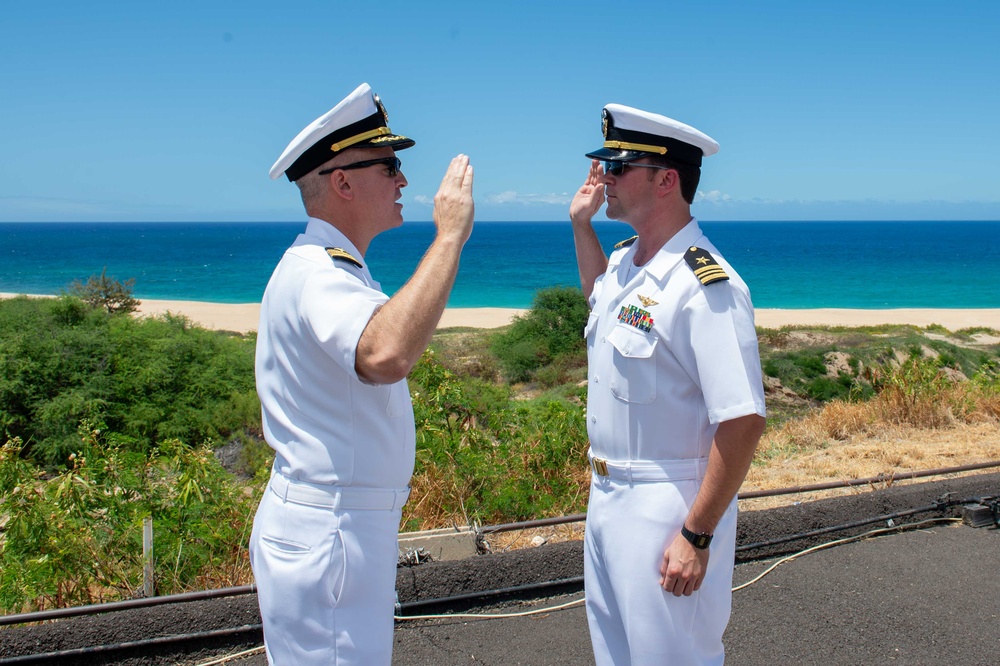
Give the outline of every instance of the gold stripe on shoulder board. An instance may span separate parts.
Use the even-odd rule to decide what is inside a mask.
[[[328,255],[334,260],[339,259],[349,262],[360,268],[364,267],[362,263],[348,252],[342,248],[330,247],[325,248]]]
[[[716,282],[730,279],[724,270],[717,262],[707,250],[692,246],[688,250],[685,254],[685,260],[696,276],[702,284],[707,285]]]
[[[630,246],[632,244],[638,239],[638,235],[636,235],[621,241],[615,244],[614,247],[615,249],[619,249]]]

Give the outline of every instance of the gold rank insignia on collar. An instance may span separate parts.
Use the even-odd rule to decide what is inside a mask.
[[[650,297],[644,296],[638,293],[637,296],[640,301],[645,307],[649,307],[653,306],[658,305],[658,302],[654,300]]]
[[[717,262],[708,251],[694,246],[691,246],[685,254],[685,260],[702,284],[707,285],[718,281],[729,280],[729,277],[724,270]]]
[[[325,249],[328,255],[334,260],[339,259],[346,261],[360,268],[364,265],[357,259],[344,249],[335,247],[327,247]]]
[[[627,247],[634,243],[639,237],[635,235],[630,238],[621,241],[615,244],[614,247],[616,249],[620,249],[624,247]]]

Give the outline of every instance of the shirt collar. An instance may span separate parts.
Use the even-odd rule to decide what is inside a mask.
[[[375,282],[370,272],[366,261],[353,243],[334,225],[319,218],[309,217],[306,229],[300,239],[310,239],[308,242],[330,247],[339,248],[347,252],[362,263],[362,270],[368,280]]]

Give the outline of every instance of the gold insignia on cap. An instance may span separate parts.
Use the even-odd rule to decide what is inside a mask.
[[[388,124],[388,116],[384,106],[381,101],[378,95],[373,93],[373,99],[378,109],[381,113],[384,121],[387,126]]]
[[[663,146],[659,146],[648,144],[642,144],[630,142],[618,141],[605,141],[603,147],[624,150],[632,150],[659,154],[662,155],[668,152],[667,148]]]
[[[609,114],[607,110],[603,108],[602,113],[602,134],[606,139],[608,135]]]
[[[685,260],[696,276],[702,284],[707,285],[716,282],[730,279],[728,275],[707,250],[702,249],[695,246],[691,246],[684,256]]]
[[[372,138],[388,134],[392,134],[388,127],[380,127],[375,129],[359,134],[331,145],[330,150],[333,152],[338,152],[350,146]]]
[[[325,249],[328,255],[334,260],[339,259],[349,262],[362,269],[363,264],[344,249],[335,247],[327,247]]]
[[[646,307],[651,307],[659,304],[654,300],[650,297],[644,296],[640,294],[636,294],[641,303]]]
[[[638,239],[638,235],[636,235],[629,238],[621,241],[615,244],[614,247],[616,249],[620,249],[624,247],[628,247]]]

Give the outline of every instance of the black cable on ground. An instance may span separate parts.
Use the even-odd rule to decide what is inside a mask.
[[[20,656],[0,659],[0,666],[4,666],[16,664],[25,664],[50,661],[60,661],[72,657],[79,657],[139,648],[145,648],[155,646],[230,636],[254,631],[262,633],[262,624],[254,624],[233,628],[194,633],[175,635],[121,643],[71,649],[53,652]]]
[[[893,513],[847,523],[761,542],[742,545],[736,548],[736,552],[743,552],[790,542],[876,523],[933,511],[943,511],[949,507],[962,504],[989,502],[993,497],[975,497],[958,500],[941,500],[933,504],[913,509]]]

